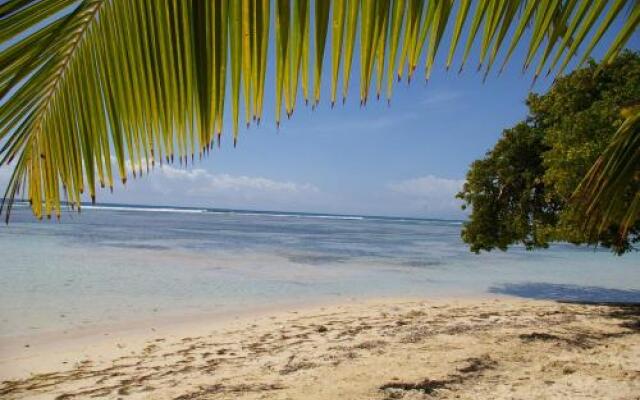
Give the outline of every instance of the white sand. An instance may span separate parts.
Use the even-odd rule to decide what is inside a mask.
[[[161,325],[143,324],[132,329],[114,328],[86,335],[52,335],[34,338],[26,348],[23,340],[3,341],[0,356],[0,399],[83,399],[87,398],[140,399],[450,399],[640,399],[640,307],[596,306],[501,298],[468,300],[379,300],[275,312],[267,311],[252,316],[175,321]]]

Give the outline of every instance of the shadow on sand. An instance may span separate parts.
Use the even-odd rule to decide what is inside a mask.
[[[558,284],[539,282],[527,282],[523,283],[509,283],[502,285],[488,288],[489,293],[508,295],[533,299],[538,299],[585,303],[613,303],[640,304],[640,290],[630,290],[614,289],[591,286],[583,286],[564,284]]]

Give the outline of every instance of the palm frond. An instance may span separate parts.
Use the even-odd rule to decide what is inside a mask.
[[[633,0],[594,1],[556,0],[477,0],[473,6],[468,0],[315,0],[243,0],[13,0],[0,6],[0,166],[12,164],[14,169],[1,210],[8,209],[18,195],[30,199],[36,217],[60,215],[61,199],[79,208],[85,195],[94,200],[99,186],[113,188],[115,174],[126,183],[128,168],[135,178],[164,162],[186,163],[209,152],[216,137],[219,144],[228,107],[236,142],[242,106],[246,123],[262,120],[272,19],[274,23],[275,121],[279,124],[283,106],[288,117],[296,108],[298,90],[308,102],[311,71],[314,106],[320,99],[325,51],[330,53],[331,103],[335,102],[341,77],[343,100],[348,94],[354,52],[360,52],[360,101],[366,104],[373,82],[379,96],[386,76],[386,96],[390,99],[394,78],[411,80],[418,65],[425,63],[425,78],[430,76],[447,29],[453,29],[447,48],[446,67],[453,65],[457,50],[461,50],[460,68],[471,56],[471,49],[478,45],[478,63],[489,73],[504,48],[504,66],[518,45],[526,46],[525,69],[537,60],[536,75],[545,69],[563,72],[576,57],[582,63],[619,19],[622,27],[610,44],[604,62],[612,61],[640,25],[640,2]],[[309,22],[313,7],[314,24]]]
[[[600,157],[596,161],[573,195],[573,199],[579,207],[580,213],[584,218],[583,226],[593,237],[606,229],[611,225],[619,225],[619,233],[623,238],[640,218],[640,105],[623,110],[624,121],[615,134],[611,142]]]

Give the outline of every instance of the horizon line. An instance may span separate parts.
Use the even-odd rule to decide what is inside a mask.
[[[466,219],[425,217],[415,217],[392,215],[377,215],[357,214],[337,213],[310,211],[296,211],[276,210],[233,208],[218,207],[165,205],[159,205],[132,203],[117,203],[107,202],[103,203],[81,202],[81,207],[99,207],[112,208],[124,206],[138,208],[168,208],[188,210],[223,211],[233,211],[243,213],[261,213],[266,214],[283,213],[295,215],[299,214],[319,216],[354,217],[359,217],[371,219],[400,219],[422,221],[441,221],[462,222]],[[29,204],[28,200],[21,199],[15,201],[15,205],[23,203]],[[69,206],[70,202],[61,202],[61,205]]]

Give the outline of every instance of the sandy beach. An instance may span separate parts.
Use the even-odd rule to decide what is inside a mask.
[[[4,399],[83,399],[88,398],[143,399],[419,399],[426,398],[449,399],[639,399],[640,388],[640,306],[575,304],[503,298],[466,300],[398,300],[352,301],[347,303],[268,312],[216,321],[205,320],[184,322],[129,331],[115,331],[75,338],[42,340],[33,344],[3,343],[0,365],[0,396]]]

